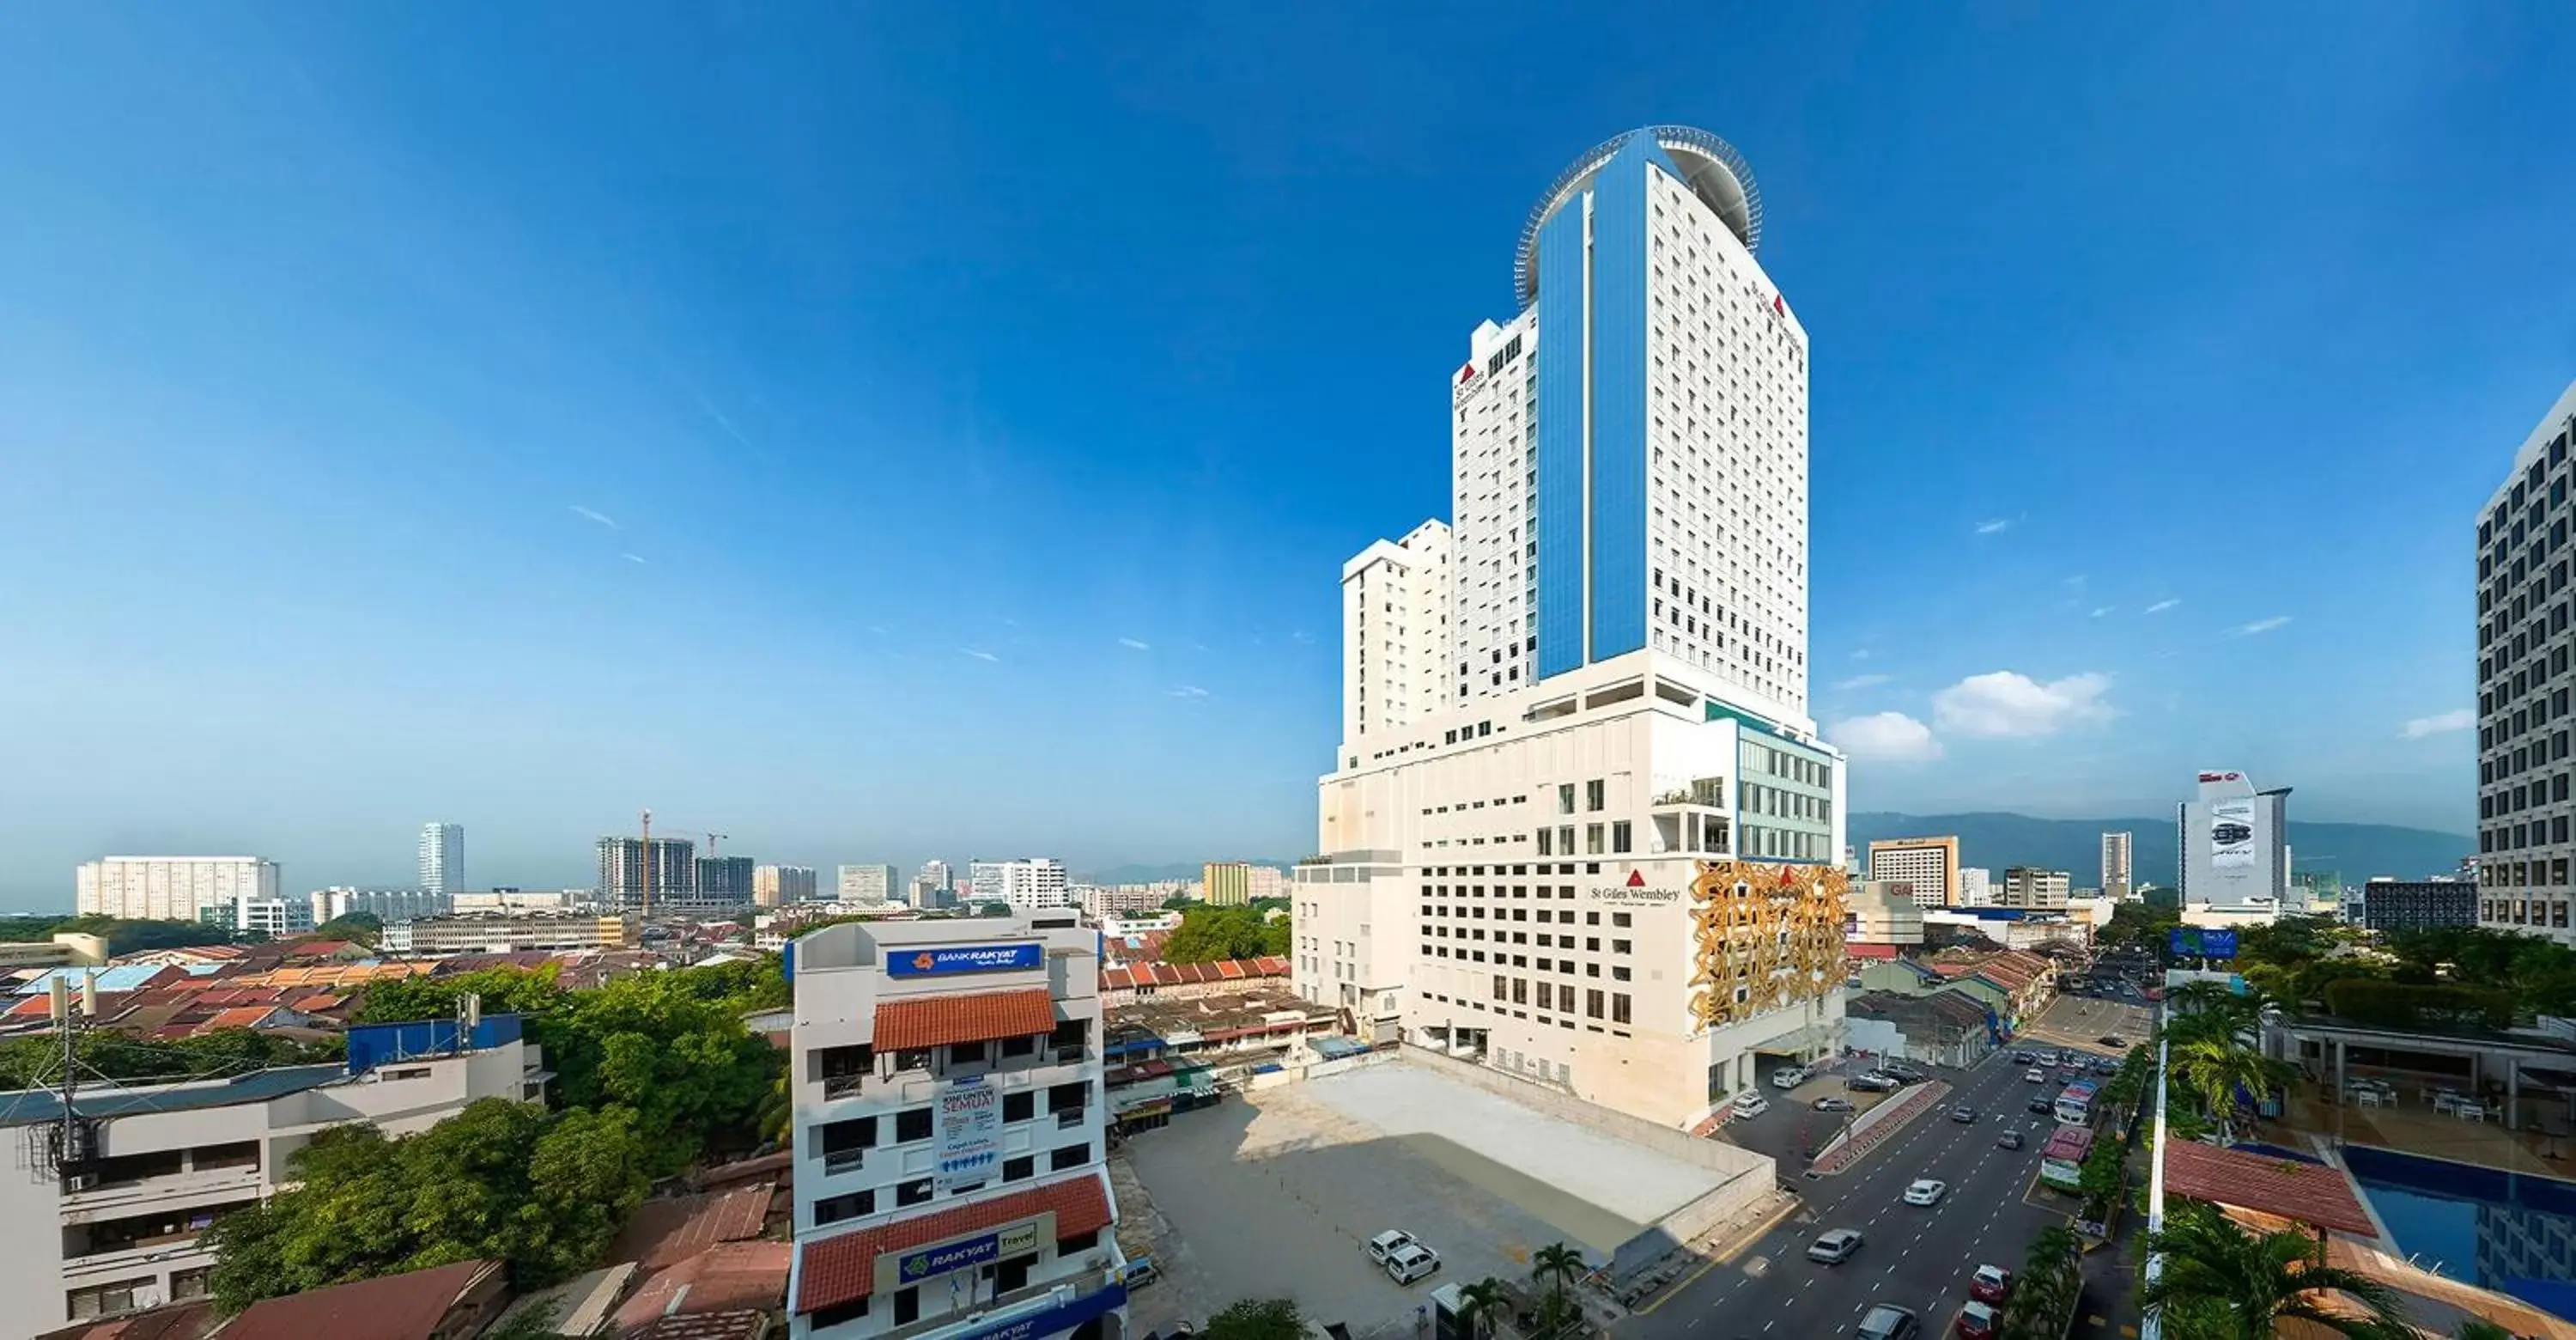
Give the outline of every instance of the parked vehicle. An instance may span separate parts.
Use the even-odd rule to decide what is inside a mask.
[[[1992,1340],[1999,1332],[1999,1315],[1994,1307],[1982,1302],[1971,1301],[1963,1305],[1959,1315],[1956,1333],[1960,1340]]]
[[[2005,1301],[2011,1288],[2012,1276],[2010,1270],[1991,1264],[1980,1264],[1972,1275],[1970,1283],[1971,1300],[1992,1304],[2000,1304]]]
[[[2035,1053],[2027,1049],[2017,1049],[2011,1053],[2011,1059],[2014,1063],[2027,1065],[2035,1061]]]
[[[1807,1080],[1807,1072],[1795,1066],[1783,1068],[1774,1073],[1770,1081],[1773,1086],[1782,1090],[1794,1089]]]
[[[1808,1259],[1826,1264],[1838,1264],[1848,1259],[1862,1243],[1864,1237],[1859,1231],[1850,1229],[1835,1229],[1820,1235],[1806,1251]]]
[[[2035,1067],[2025,1071],[2023,1078],[2026,1083],[2043,1084],[2047,1082],[2049,1077],[2046,1071]]]
[[[1903,1195],[1904,1203],[1915,1206],[1931,1206],[1937,1204],[1946,1191],[1946,1183],[1936,1179],[1917,1179],[1909,1185]]]
[[[1746,1092],[1736,1100],[1732,1113],[1733,1119],[1748,1119],[1762,1116],[1768,1109],[1768,1100],[1756,1092]]]
[[[1895,1081],[1883,1075],[1871,1074],[1862,1074],[1851,1078],[1845,1082],[1848,1090],[1870,1092],[1887,1092],[1899,1087]]]
[[[1417,1242],[1400,1247],[1385,1260],[1384,1268],[1391,1279],[1400,1285],[1407,1284],[1428,1276],[1439,1270],[1441,1263],[1438,1253]]]
[[[1365,1245],[1365,1251],[1372,1262],[1383,1264],[1397,1251],[1407,1246],[1416,1245],[1420,1241],[1408,1232],[1401,1230],[1389,1230],[1372,1237]]]
[[[1839,1097],[1827,1096],[1815,1099],[1811,1106],[1814,1111],[1831,1113],[1850,1112],[1855,1111],[1855,1105],[1848,1100]]]
[[[1910,1310],[1890,1303],[1880,1303],[1872,1306],[1858,1324],[1855,1333],[1857,1340],[1911,1340],[1920,1333],[1919,1317]]]
[[[2055,1099],[2045,1096],[2031,1098],[2026,1105],[2026,1111],[2036,1115],[2053,1115]]]

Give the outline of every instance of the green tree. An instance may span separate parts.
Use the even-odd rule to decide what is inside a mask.
[[[1488,1277],[1461,1287],[1458,1319],[1465,1325],[1471,1338],[1491,1333],[1493,1320],[1509,1313],[1510,1298],[1504,1283],[1496,1278]]]
[[[1013,909],[1009,903],[1002,901],[985,901],[978,906],[978,913],[984,917],[1007,917],[1012,915]]]
[[[1240,1300],[1211,1317],[1202,1333],[1209,1340],[1304,1340],[1305,1318],[1296,1303],[1288,1299]]]
[[[230,1312],[265,1297],[466,1260],[497,1258],[509,1261],[522,1288],[559,1280],[594,1265],[646,1191],[649,1154],[632,1114],[620,1109],[552,1115],[535,1106],[496,1098],[481,1100],[427,1130],[393,1139],[365,1124],[324,1130],[289,1160],[293,1185],[266,1205],[249,1207],[220,1218],[209,1232],[218,1260],[209,1285],[219,1305]]]
[[[2178,1340],[2270,1340],[2282,1321],[2297,1317],[2342,1335],[2373,1340],[2408,1335],[2402,1302],[2394,1290],[2370,1276],[2321,1263],[2317,1243],[2297,1231],[2252,1234],[2206,1203],[2185,1202],[2149,1240],[2148,1249],[2164,1257],[2161,1274],[2140,1292],[2141,1306],[2161,1311],[2166,1334]],[[2322,1305],[2320,1293],[2340,1293],[2364,1311],[2357,1317]]]
[[[1289,946],[1289,922],[1284,919],[1273,922],[1249,907],[1199,905],[1182,912],[1182,924],[1169,935],[1163,946],[1164,960],[1174,963],[1200,963],[1286,954]]]
[[[2167,1066],[2171,1088],[2186,1095],[2206,1119],[2218,1128],[2223,1138],[2232,1134],[2241,1091],[2257,1099],[2294,1081],[2296,1072],[2284,1063],[2273,1061],[2235,1039],[2205,1036],[2169,1043]]]
[[[319,925],[313,934],[319,938],[350,941],[372,947],[379,943],[384,923],[377,914],[357,910]]]
[[[2008,1340],[2056,1340],[2063,1335],[2081,1292],[2080,1241],[2064,1226],[2052,1226],[2037,1233],[2001,1314],[2001,1331]]]
[[[1560,1241],[1539,1249],[1532,1259],[1532,1279],[1546,1287],[1550,1299],[1563,1300],[1567,1290],[1585,1273],[1585,1264],[1579,1251]]]

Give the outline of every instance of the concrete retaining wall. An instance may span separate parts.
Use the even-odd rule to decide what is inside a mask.
[[[1403,1061],[1508,1100],[1542,1114],[1585,1127],[1721,1175],[1720,1185],[1671,1212],[1618,1248],[1608,1266],[1613,1282],[1629,1279],[1759,1202],[1778,1186],[1776,1164],[1770,1157],[1736,1146],[1702,1138],[1622,1113],[1419,1046],[1407,1045],[1401,1051]]]

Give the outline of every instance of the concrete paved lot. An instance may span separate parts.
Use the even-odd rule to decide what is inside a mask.
[[[1293,1297],[1317,1320],[1346,1322],[1357,1333],[1411,1333],[1416,1309],[1439,1282],[1526,1277],[1531,1254],[1553,1241],[1571,1242],[1596,1262],[1648,1223],[1716,1185],[1715,1175],[1418,1070],[1392,1064],[1263,1092],[1181,1117],[1128,1143],[1126,1153],[1181,1243],[1172,1260],[1178,1285],[1210,1310],[1242,1297]],[[1367,1261],[1362,1244],[1387,1227],[1409,1230],[1442,1253],[1443,1269],[1430,1279],[1399,1287]]]

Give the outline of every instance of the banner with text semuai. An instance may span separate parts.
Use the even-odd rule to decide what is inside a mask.
[[[1044,966],[1044,944],[1035,941],[1017,944],[940,946],[889,950],[887,965],[889,976],[912,977],[1034,970]]]

